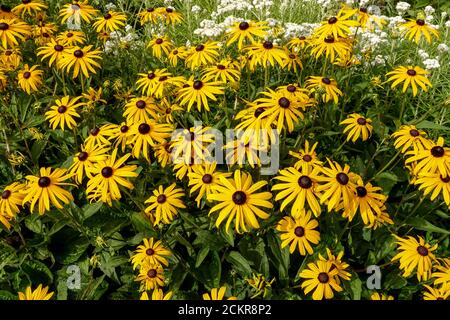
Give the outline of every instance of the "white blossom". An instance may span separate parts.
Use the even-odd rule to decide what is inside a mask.
[[[433,69],[437,69],[440,68],[440,64],[438,60],[436,59],[427,59],[423,61],[424,66],[425,64],[425,69],[429,70]]]
[[[194,5],[193,7],[192,5],[191,11],[192,13],[197,14],[201,12],[202,8],[200,6],[196,5]]]
[[[429,5],[425,7],[424,11],[426,15],[432,15],[435,11],[435,9],[431,6]]]
[[[109,2],[111,3],[106,4],[105,8],[106,8],[107,11],[113,11],[117,9],[117,6],[113,3]]]
[[[449,51],[449,47],[444,43],[442,43],[438,45],[437,50],[442,53],[445,53]]]
[[[410,4],[406,2],[401,2],[403,1],[399,2],[398,2],[396,6],[396,9],[399,15],[403,15],[410,7]]]

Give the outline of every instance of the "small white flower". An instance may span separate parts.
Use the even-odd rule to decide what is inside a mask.
[[[435,11],[435,9],[431,6],[429,5],[425,7],[424,11],[426,15],[432,15]]]
[[[450,20],[449,20],[445,22],[445,25],[447,28],[450,27]]]
[[[401,15],[405,13],[410,7],[410,4],[406,2],[398,2],[396,6],[396,9],[399,15]]]
[[[437,50],[442,53],[445,53],[449,51],[449,47],[444,43],[442,43],[438,45]]]
[[[429,70],[433,69],[437,69],[440,68],[440,64],[438,60],[436,59],[427,59],[423,61],[424,66],[425,64],[425,69]]]
[[[191,12],[195,14],[196,14],[201,12],[202,8],[200,6],[196,5],[194,5],[193,7],[192,5]]]
[[[111,3],[106,4],[105,8],[106,8],[107,11],[113,11],[117,9],[117,6],[113,3],[109,2]]]
[[[418,51],[418,55],[423,59],[428,59],[429,57],[428,53],[424,50],[423,49],[419,49]]]

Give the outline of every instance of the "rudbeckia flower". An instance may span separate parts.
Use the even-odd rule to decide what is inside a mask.
[[[157,289],[164,286],[165,277],[164,276],[164,271],[161,264],[145,264],[140,267],[138,276],[135,281],[141,281],[141,289],[142,291],[146,290],[150,290]]]
[[[237,41],[238,43],[238,49],[241,50],[246,42],[253,44],[258,38],[263,38],[267,35],[267,31],[268,27],[265,22],[255,22],[250,20],[248,21],[243,21],[234,23],[227,31],[228,39],[225,45],[229,46]]]
[[[219,288],[212,288],[210,293],[204,293],[202,296],[203,300],[223,300],[225,296],[227,289],[225,286],[223,286]],[[232,296],[227,299],[228,300],[237,300],[237,298],[233,296]]]
[[[428,285],[424,285],[424,286],[428,291],[423,292],[423,300],[446,300],[450,295],[450,288],[446,287],[436,288],[434,288]]]
[[[394,297],[386,294],[385,293],[381,293],[375,292],[370,297],[371,300],[394,300]]]
[[[174,25],[179,24],[184,20],[182,14],[174,9],[173,7],[169,7],[165,8],[166,7],[161,7],[156,9],[164,20],[165,23]]]
[[[157,23],[159,19],[163,17],[161,12],[153,7],[149,7],[139,12],[138,15],[139,16],[141,25],[143,25],[148,22],[154,24],[156,24]]]
[[[162,289],[154,289],[152,292],[151,296],[149,297],[147,292],[143,292],[140,298],[140,300],[169,300],[172,298],[173,294],[172,290],[166,293],[163,292]]]
[[[305,145],[303,149],[299,150],[299,152],[289,151],[289,155],[299,159],[294,165],[294,169],[300,170],[304,172],[308,171],[308,169],[313,169],[317,167],[322,167],[322,161],[318,160],[317,154],[315,150],[319,142],[315,142],[310,148],[310,144],[308,140],[305,140]]]
[[[369,139],[372,133],[373,128],[371,124],[372,122],[371,118],[366,118],[356,113],[352,113],[347,119],[343,120],[340,124],[345,126],[343,133],[348,135],[346,141],[350,141],[351,139],[354,144],[361,136],[362,141],[365,141]]]
[[[426,92],[428,91],[428,87],[432,87],[431,83],[426,76],[428,73],[427,71],[417,66],[400,66],[392,71],[387,73],[387,76],[391,75],[387,81],[393,81],[390,88],[394,88],[403,82],[403,87],[402,92],[406,92],[406,91],[410,85],[413,92],[413,96],[416,96],[418,92],[417,86],[419,86]]]
[[[46,120],[49,120],[51,126],[54,131],[58,125],[64,131],[65,124],[70,129],[78,125],[77,124],[73,117],[80,117],[76,109],[85,104],[77,101],[81,100],[81,96],[72,98],[68,96],[63,97],[63,98],[55,100],[55,105],[50,108],[52,110],[45,112]]]
[[[306,82],[306,88],[310,90],[312,93],[316,93],[325,103],[333,100],[336,105],[339,101],[339,97],[343,95],[342,91],[338,88],[336,80],[326,77],[314,76],[310,76]]]
[[[101,68],[100,64],[96,60],[102,59],[100,55],[101,51],[95,49],[91,51],[93,45],[90,45],[82,48],[77,46],[70,49],[68,49],[66,53],[63,53],[59,62],[59,67],[67,72],[73,69],[73,78],[76,78],[79,74],[83,74],[87,78],[89,78],[89,72],[96,74],[96,71],[94,67]]]
[[[424,37],[429,44],[431,44],[433,36],[439,38],[439,31],[422,19],[413,20],[412,19],[400,25],[401,30],[405,31],[405,37],[409,40],[414,40],[418,44],[422,36]]]
[[[188,54],[185,60],[186,65],[193,70],[199,67],[215,63],[219,55],[218,48],[219,50],[218,42],[210,41],[206,41],[208,42],[203,43],[191,48],[188,52]]]
[[[288,55],[284,49],[270,41],[265,41],[263,42],[259,42],[245,47],[244,50],[246,50],[250,60],[249,63],[250,69],[253,69],[260,64],[263,68],[267,68],[269,64],[272,68],[276,63],[280,66],[284,66],[286,60],[289,59]]]
[[[95,27],[97,33],[104,32],[112,32],[120,29],[120,28],[125,26],[126,22],[126,15],[120,12],[109,11],[108,13],[107,13],[102,17],[97,18],[95,22],[93,24],[94,29]]]
[[[39,90],[38,88],[42,83],[42,77],[43,71],[38,69],[38,65],[35,65],[30,68],[29,68],[28,64],[25,64],[22,70],[20,70],[17,77],[19,86],[28,94],[32,94],[31,93]]]
[[[26,14],[30,16],[34,16],[35,15],[39,12],[48,8],[48,6],[43,3],[39,0],[22,0],[21,3],[14,7],[12,10],[13,14],[21,15],[23,19]]]
[[[5,48],[18,46],[19,44],[18,39],[25,42],[26,37],[31,35],[31,27],[21,20],[13,18],[11,19],[0,19],[0,40],[3,47]]]
[[[137,123],[146,122],[151,120],[156,120],[160,117],[157,115],[158,107],[153,98],[149,97],[138,97],[130,100],[125,106],[125,110],[123,114],[127,121],[131,123]]]
[[[22,192],[27,186],[18,182],[14,182],[4,188],[1,194],[0,199],[0,222],[9,230],[11,226],[10,222],[20,211],[20,206],[22,206],[23,201],[25,194]]]
[[[332,35],[336,39],[340,37],[346,38],[350,33],[350,27],[356,27],[360,25],[357,20],[350,20],[350,18],[356,14],[358,10],[356,9],[341,9],[336,16],[331,16],[327,21],[322,21],[320,26],[314,30],[314,34],[317,38],[322,39],[326,38],[328,35]]]
[[[98,10],[97,10],[89,4],[88,0],[78,1],[75,0],[68,3],[63,6],[59,13],[59,17],[61,18],[61,22],[64,23],[68,20],[73,22],[74,24],[79,26],[81,23],[81,19],[85,21],[88,25],[92,20],[98,13]]]
[[[65,45],[70,46],[80,45],[84,44],[86,40],[84,32],[80,31],[72,30],[68,31],[65,31],[61,33],[56,37],[56,41],[60,41],[65,43]]]
[[[394,146],[397,150],[401,148],[401,153],[405,153],[410,149],[418,150],[422,150],[429,146],[430,143],[428,139],[426,139],[426,132],[422,130],[417,129],[414,125],[403,125],[395,132],[391,136],[395,139]]]
[[[38,52],[37,54],[38,56],[42,56],[41,61],[45,59],[49,59],[48,63],[49,63],[50,68],[54,62],[57,66],[59,62],[62,55],[67,49],[68,47],[63,44],[65,43],[54,41],[56,40],[52,39],[48,42],[47,42],[45,46],[38,48]]]
[[[414,167],[413,173],[416,175],[419,173],[438,173],[444,177],[450,176],[450,148],[444,146],[444,138],[440,136],[436,142],[431,142],[425,149],[421,150],[411,150],[405,154],[410,157],[404,163],[409,164],[413,162],[418,162]]]
[[[53,297],[54,293],[55,292],[49,292],[49,287],[47,286],[43,287],[43,286],[44,285],[40,284],[39,285],[35,290],[32,290],[31,286],[27,287],[25,291],[26,292],[19,292],[18,295],[19,300],[49,300]]]
[[[170,125],[157,123],[156,121],[150,119],[150,121],[138,123],[131,125],[129,135],[131,136],[129,144],[133,146],[132,154],[135,158],[139,158],[141,153],[147,161],[150,161],[150,157],[149,148],[152,147],[158,143],[163,143],[165,139],[170,137],[173,129]]]
[[[333,291],[340,292],[344,289],[336,282],[337,278],[338,270],[333,266],[332,262],[320,260],[314,263],[308,263],[307,268],[300,272],[299,277],[304,279],[306,279],[302,281],[301,288],[303,288],[305,294],[309,294],[312,290],[313,292],[312,297],[314,300],[331,299],[335,296]]]
[[[181,46],[183,47],[177,47],[171,50],[168,55],[168,58],[172,66],[174,66],[174,67],[178,65],[178,61],[184,61],[188,54],[188,52],[185,47]]]
[[[164,246],[161,241],[153,238],[145,239],[144,237],[143,243],[137,247],[133,255],[130,259],[132,263],[134,270],[139,266],[146,265],[161,264],[168,267],[169,261],[166,259],[172,255],[171,251]]]
[[[170,224],[178,214],[178,209],[182,209],[186,208],[186,207],[181,198],[185,195],[181,188],[176,188],[176,184],[174,183],[168,187],[164,189],[161,185],[156,189],[153,190],[153,195],[144,202],[150,205],[145,209],[145,213],[151,216],[154,221],[153,224],[155,226],[161,222],[165,224]]]
[[[73,162],[69,169],[69,173],[73,174],[75,181],[79,184],[81,184],[84,176],[85,175],[92,179],[92,175],[89,169],[93,168],[95,163],[106,160],[108,156],[107,153],[110,149],[108,147],[92,146],[92,145],[88,147],[80,146],[82,151],[77,153],[73,158]]]
[[[329,57],[330,62],[334,62],[337,57],[345,57],[349,55],[352,50],[351,44],[348,39],[336,38],[330,35],[324,38],[313,39],[311,43],[311,55],[317,59],[324,54],[327,60]]]
[[[157,58],[161,60],[162,55],[168,56],[170,51],[175,46],[167,36],[161,36],[159,37],[153,38],[149,43],[147,47],[152,49],[152,55]]]
[[[430,199],[433,201],[441,194],[443,198],[446,205],[450,207],[450,175],[444,176],[440,173],[419,173],[418,177],[413,184],[419,185],[419,190],[423,190],[424,195],[426,196],[430,194]]]
[[[210,79],[194,79],[192,76],[188,81],[187,79],[185,86],[178,91],[178,100],[181,106],[186,107],[189,112],[194,104],[195,104],[200,113],[203,109],[210,112],[210,108],[208,103],[208,99],[215,101],[217,101],[216,95],[224,95],[223,86],[222,88],[223,83],[219,81],[210,81]]]
[[[214,81],[221,81],[224,83],[239,81],[240,77],[240,72],[238,64],[234,61],[228,58],[227,59],[223,59],[214,65],[210,67],[206,67],[202,72],[205,79],[214,79]]]

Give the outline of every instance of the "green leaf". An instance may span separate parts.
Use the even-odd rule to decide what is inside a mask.
[[[407,285],[407,280],[401,276],[395,273],[389,273],[386,277],[385,281],[384,282],[384,288],[385,290],[392,289],[400,289]]]
[[[47,136],[45,139],[41,140],[36,140],[33,144],[31,148],[31,152],[32,160],[33,162],[37,163],[40,156],[45,148],[47,144]]]
[[[89,244],[86,239],[79,239],[72,242],[67,243],[63,251],[56,256],[56,260],[61,263],[64,264],[70,264],[76,262],[86,250],[88,248]]]
[[[381,174],[377,175],[374,179],[377,183],[383,190],[387,194],[392,188],[399,180],[397,176],[394,174],[390,172],[382,172]]]
[[[52,273],[46,265],[39,261],[35,260],[31,261],[27,261],[22,264],[22,270],[29,275],[29,276],[32,281],[32,283],[36,283],[51,284],[53,281],[53,275]]]
[[[419,230],[427,231],[436,233],[449,234],[450,234],[450,231],[441,228],[434,225],[428,221],[423,218],[419,217],[411,217],[405,222],[409,225]]]
[[[232,251],[227,255],[226,260],[227,261],[234,265],[235,268],[238,273],[245,277],[249,277],[251,275],[252,271],[252,270],[249,263],[239,252],[235,251]]]
[[[100,210],[103,205],[103,203],[101,202],[97,202],[93,204],[88,204],[83,207],[82,210],[82,214],[84,219],[87,219],[92,216]]]
[[[415,126],[419,129],[426,129],[441,130],[446,131],[450,130],[450,128],[439,124],[437,123],[426,120],[424,120],[420,122]]]
[[[17,300],[18,298],[18,296],[8,291],[4,290],[0,290],[0,300]]]
[[[41,219],[41,217],[36,213],[29,215],[25,220],[25,226],[30,230],[34,232],[39,234],[43,233],[43,225]]]
[[[210,250],[208,247],[202,247],[198,253],[197,256],[195,266],[197,269],[200,266],[208,254]]]
[[[350,283],[350,288],[353,301],[354,300],[359,300],[361,299],[362,285],[362,281],[358,278],[354,278]]]

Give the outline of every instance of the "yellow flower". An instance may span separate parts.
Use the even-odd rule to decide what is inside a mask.
[[[160,117],[157,115],[158,107],[153,98],[149,97],[138,97],[130,100],[125,106],[125,110],[123,114],[127,121],[131,123],[136,123],[147,122],[152,120],[156,120]]]
[[[38,91],[38,87],[42,84],[42,77],[43,71],[38,69],[38,65],[35,65],[30,68],[29,68],[28,64],[25,64],[22,70],[20,70],[17,77],[18,77],[18,81],[19,85],[27,94],[31,94],[31,92]]]
[[[156,189],[153,190],[153,195],[144,202],[150,204],[145,210],[146,214],[153,216],[155,220],[154,223],[155,226],[161,222],[165,224],[170,224],[178,213],[178,209],[182,209],[186,208],[183,202],[180,198],[185,195],[181,188],[176,188],[176,184],[174,183],[165,189],[161,185]]]
[[[226,45],[229,46],[237,41],[238,43],[238,49],[240,50],[244,47],[244,42],[248,41],[252,44],[259,38],[263,38],[267,35],[267,31],[268,27],[267,28],[266,22],[243,21],[241,22],[237,22],[232,25],[227,31],[228,39]]]
[[[349,35],[350,31],[350,27],[356,27],[360,25],[357,21],[348,19],[357,13],[358,9],[341,9],[336,16],[331,16],[327,21],[322,21],[320,26],[314,30],[314,36],[320,38],[318,39],[323,39],[330,35],[331,35],[336,39],[341,38],[339,37],[345,38]]]
[[[15,218],[16,214],[20,212],[20,205],[21,207],[23,202],[24,196],[23,191],[27,186],[18,182],[14,182],[4,188],[1,194],[0,199],[0,222],[9,230],[11,226],[10,221]]]
[[[112,32],[117,30],[125,26],[126,20],[126,15],[120,12],[109,11],[109,12],[102,17],[97,18],[95,22],[93,23],[93,27],[96,28],[96,32],[100,33],[101,32]]]
[[[391,75],[387,81],[393,81],[390,88],[393,88],[403,82],[403,87],[402,92],[406,92],[409,86],[412,86],[413,96],[417,96],[418,90],[417,85],[419,86],[426,92],[428,91],[428,87],[432,87],[431,83],[426,76],[428,73],[427,71],[417,66],[400,66],[392,71],[387,73],[387,76]]]
[[[420,281],[425,281],[430,278],[434,260],[436,259],[433,253],[439,246],[436,244],[432,246],[424,241],[422,237],[418,237],[419,241],[412,237],[402,238],[394,235],[397,240],[398,247],[398,251],[397,255],[393,257],[391,261],[399,260],[400,264],[400,269],[403,270],[403,276],[406,277],[410,276],[413,271],[416,270],[417,278]]]
[[[314,229],[318,227],[318,223],[316,219],[311,219],[311,211],[302,210],[298,218],[294,219],[288,216],[279,221],[276,230],[281,231],[280,237],[282,241],[281,246],[282,249],[289,245],[289,251],[291,254],[298,248],[300,255],[305,256],[307,253],[312,255],[314,251],[310,244],[318,244],[320,240],[320,233]]]
[[[264,192],[256,193],[256,191],[267,185],[267,181],[261,181],[254,183],[250,174],[236,170],[232,179],[228,179],[223,176],[219,177],[221,185],[213,187],[214,192],[206,197],[210,201],[216,201],[220,202],[209,210],[209,215],[217,211],[220,211],[215,224],[218,228],[224,220],[227,219],[225,229],[228,230],[232,221],[235,220],[235,229],[237,233],[248,232],[251,227],[256,229],[260,227],[259,223],[256,217],[263,219],[268,219],[270,215],[257,207],[263,207],[269,209],[273,208],[273,204],[269,201],[272,197],[271,192]]]
[[[165,277],[164,276],[164,270],[160,264],[150,264],[148,265],[146,264],[141,266],[139,270],[139,274],[136,280],[141,282],[141,291],[148,290],[157,289],[164,286]]]
[[[141,91],[144,95],[149,96],[154,96],[159,98],[168,93],[170,89],[179,87],[184,84],[184,77],[174,77],[165,69],[156,69],[155,71],[151,71],[147,73],[138,73],[139,79],[136,81],[137,89]]]
[[[202,72],[205,79],[214,79],[214,81],[221,81],[224,83],[239,81],[240,77],[240,72],[238,64],[234,61],[228,58],[227,59],[223,59],[214,65],[210,67],[206,67]]]
[[[69,31],[65,31],[61,33],[57,36],[56,41],[60,41],[64,43],[65,45],[70,46],[76,45],[80,45],[84,44],[86,40],[85,37],[84,32],[80,31],[71,30]]]
[[[55,100],[55,105],[50,108],[52,110],[45,112],[46,120],[49,120],[51,126],[54,131],[59,125],[64,132],[65,123],[70,130],[77,125],[76,120],[75,122],[74,117],[80,117],[80,116],[75,109],[85,104],[77,101],[81,99],[81,97],[70,98],[69,96],[65,96],[65,97]]]
[[[172,297],[174,292],[170,291],[165,294],[164,293],[162,290],[163,289],[154,289],[150,298],[149,297],[147,292],[143,292],[140,298],[140,300],[170,300]]]
[[[11,11],[15,14],[21,15],[22,18],[24,18],[25,14],[32,16],[36,15],[39,12],[48,8],[48,6],[43,3],[39,0],[22,0],[22,3],[19,4],[15,6]]]
[[[425,197],[431,193],[430,199],[433,201],[437,198],[440,193],[442,196],[446,205],[450,207],[450,175],[444,176],[439,173],[420,173],[419,171],[419,175],[417,179],[413,184],[419,185],[419,190],[423,190]]]
[[[19,44],[18,39],[25,42],[26,37],[31,35],[31,29],[29,25],[22,21],[18,19],[14,18],[10,19],[6,19],[0,18],[0,40],[3,47],[5,48],[18,46]]]
[[[277,64],[280,66],[284,66],[287,59],[289,59],[288,55],[284,49],[278,45],[274,45],[271,41],[266,41],[262,42],[259,42],[245,47],[244,50],[246,50],[250,60],[248,65],[252,71],[256,66],[260,65],[264,68],[268,68],[268,65],[273,66]]]
[[[426,39],[426,41],[430,44],[433,36],[439,38],[439,31],[422,19],[413,20],[412,19],[400,25],[400,30],[405,30],[405,37],[409,40],[413,39],[418,44],[422,36]]]
[[[347,138],[346,141],[352,140],[354,144],[358,138],[362,137],[362,141],[365,141],[369,139],[372,133],[373,128],[371,124],[372,122],[371,118],[366,118],[356,113],[352,113],[347,119],[343,120],[340,124],[342,125],[346,125],[343,132],[347,134]]]
[[[255,293],[251,298],[252,299],[262,294],[263,298],[265,298],[269,292],[270,289],[272,284],[275,280],[275,278],[269,281],[261,274],[252,274],[252,278],[246,280],[250,286],[254,289]]]
[[[434,285],[436,286],[441,285],[442,289],[444,286],[450,290],[450,260],[449,258],[445,258],[443,259],[439,259],[443,261],[442,265],[439,260],[438,262],[439,262],[435,267],[436,271],[432,273],[432,278],[434,278]]]
[[[314,263],[308,263],[307,268],[303,270],[299,273],[300,278],[307,279],[302,281],[301,287],[304,291],[305,294],[309,294],[310,292],[314,290],[312,297],[315,300],[321,300],[324,298],[331,299],[335,296],[333,291],[339,292],[343,290],[337,282],[337,278],[338,270],[333,266],[332,262],[328,261],[319,260]]]
[[[319,142],[315,142],[310,148],[309,140],[305,140],[305,145],[304,149],[299,150],[299,152],[289,151],[289,155],[290,155],[298,159],[300,159],[294,164],[294,168],[303,172],[310,170],[308,169],[313,169],[317,167],[322,167],[322,161],[318,160],[317,154],[315,150]]]
[[[93,18],[98,14],[98,10],[97,10],[88,4],[88,0],[78,1],[74,0],[69,3],[65,4],[62,8],[59,13],[59,17],[61,18],[61,23],[65,23],[70,17],[73,21],[76,25],[81,25],[81,19],[85,21],[86,23],[90,23]]]
[[[55,39],[50,39],[50,41],[46,43],[46,45],[42,47],[38,48],[38,52],[37,54],[38,56],[42,56],[41,61],[45,59],[49,58],[48,62],[50,67],[55,63],[57,66],[62,55],[67,49],[62,42],[60,43],[54,40]]]
[[[219,55],[218,48],[219,50],[218,42],[208,41],[204,43],[191,48],[188,52],[188,54],[185,60],[186,65],[193,70],[199,67],[215,63]]]
[[[383,293],[380,293],[376,292],[372,294],[370,298],[372,299],[370,300],[394,300],[394,297]]]
[[[140,21],[141,25],[143,25],[148,22],[155,24],[158,22],[159,18],[161,18],[163,17],[161,11],[156,9],[152,7],[149,7],[139,12],[138,15],[140,17]]]
[[[155,240],[154,238],[144,239],[143,240],[143,244],[139,245],[130,259],[135,270],[139,266],[146,265],[150,265],[161,264],[167,267],[169,263],[166,258],[172,255],[171,251],[164,246],[160,240]]]
[[[222,88],[223,83],[219,81],[209,81],[210,79],[201,78],[201,80],[197,79],[196,80],[192,77],[186,82],[185,86],[178,91],[178,99],[182,107],[187,106],[187,110],[190,111],[192,106],[196,104],[198,111],[202,111],[203,108],[207,111],[211,111],[208,103],[208,99],[215,101],[217,101],[216,95],[220,95],[224,94],[223,87]]]
[[[168,57],[169,60],[172,66],[177,66],[179,60],[183,60],[187,57],[188,53],[188,52],[185,47],[176,47],[169,52]]]
[[[433,288],[433,287],[426,285],[423,286],[429,291],[423,293],[423,300],[447,300],[447,299],[450,295],[450,287]]]
[[[147,47],[152,49],[152,55],[159,59],[161,59],[163,52],[165,56],[168,56],[170,51],[174,46],[170,39],[166,36],[160,36],[162,37],[153,38],[149,43]]]
[[[73,69],[73,78],[76,78],[79,74],[83,74],[87,78],[89,78],[89,72],[96,74],[96,71],[94,67],[101,68],[100,64],[94,60],[102,59],[100,55],[101,51],[99,50],[91,50],[93,45],[89,45],[82,48],[77,46],[69,49],[64,53],[62,55],[59,62],[59,67],[67,72]]]
[[[69,173],[73,174],[75,181],[79,184],[81,184],[85,173],[89,178],[92,178],[92,174],[88,169],[93,168],[94,164],[100,161],[103,161],[107,159],[107,153],[110,149],[107,147],[94,146],[90,145],[89,147],[81,146],[82,151],[76,154],[73,158],[73,162],[69,169]]]
[[[340,251],[338,255],[337,256],[333,255],[330,249],[326,247],[327,257],[323,257],[319,252],[319,258],[322,262],[323,261],[331,262],[332,266],[332,269],[337,270],[336,279],[335,279],[337,284],[340,284],[340,279],[345,280],[350,280],[351,278],[351,274],[346,270],[349,266],[347,263],[342,261],[342,258],[344,254],[344,251]]]
[[[0,48],[0,61],[3,65],[2,69],[6,72],[7,71],[12,71],[16,70],[19,66],[22,60],[22,58],[20,48],[11,48],[5,49],[1,47]]]
[[[334,79],[326,77],[315,76],[311,76],[306,82],[307,88],[313,93],[317,93],[322,99],[325,103],[333,100],[336,105],[339,99],[339,96],[343,96],[342,91],[338,89],[337,83]]]
[[[223,286],[219,288],[212,288],[210,293],[204,293],[202,297],[204,301],[205,300],[223,300],[224,297],[227,289],[225,286]],[[237,298],[232,296],[233,297],[230,297],[226,300],[237,300]]]
[[[450,176],[450,148],[444,146],[444,138],[440,136],[436,142],[429,141],[431,142],[423,149],[413,150],[406,153],[409,157],[404,163],[409,164],[413,162],[417,162],[413,170],[414,175],[417,175],[419,173],[438,173],[444,177],[444,178]]]
[[[54,294],[54,292],[49,292],[49,287],[47,286],[43,287],[43,285],[39,283],[39,286],[34,290],[31,289],[31,286],[27,287],[25,292],[19,292],[18,294],[19,300],[50,300]]]
[[[141,153],[147,161],[150,161],[149,147],[152,147],[158,143],[163,143],[165,139],[170,137],[173,129],[170,125],[157,123],[153,120],[149,120],[151,121],[136,123],[130,126],[130,132],[129,130],[130,139],[129,144],[133,146],[132,154],[135,158],[139,158]]]
[[[425,139],[426,134],[423,130],[419,130],[413,125],[403,125],[395,132],[391,136],[395,138],[394,147],[398,149],[402,148],[400,152],[404,153],[413,147],[414,150],[422,150],[429,146],[429,140]]]
[[[52,168],[40,168],[40,176],[27,175],[26,178],[28,181],[26,189],[24,190],[25,196],[23,200],[23,204],[30,202],[30,210],[32,213],[37,202],[38,204],[40,216],[41,215],[50,210],[50,204],[52,204],[59,209],[63,208],[62,202],[63,204],[67,204],[74,200],[71,193],[60,186],[69,185],[71,184],[64,182],[73,175],[68,174],[66,170],[57,168],[52,171]]]
[[[311,45],[311,55],[318,59],[321,55],[325,54],[325,58],[330,60],[330,62],[335,62],[336,56],[342,58],[349,56],[352,49],[350,42],[348,40],[340,38],[335,38],[331,35],[324,38],[317,38],[312,40]]]
[[[183,17],[181,13],[177,11],[172,7],[166,7],[168,8],[161,7],[156,9],[164,20],[166,24],[170,24],[174,25],[179,24],[183,21]]]

